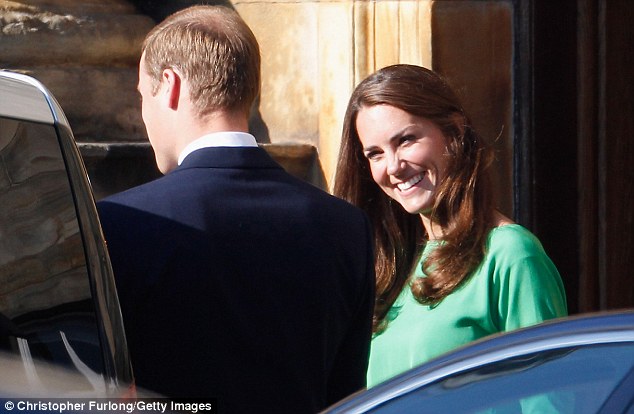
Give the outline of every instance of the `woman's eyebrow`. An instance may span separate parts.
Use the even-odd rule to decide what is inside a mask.
[[[388,140],[391,144],[394,141],[399,139],[410,132],[409,129],[416,126],[416,124],[408,124],[393,134]],[[365,152],[376,149],[379,149],[379,147],[375,145],[373,145],[368,147],[364,147],[363,150]]]

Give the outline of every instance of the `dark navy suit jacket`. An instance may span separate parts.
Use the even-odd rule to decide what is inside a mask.
[[[200,149],[187,156],[182,165],[164,177],[100,201],[98,206],[116,280],[133,366],[138,386],[172,397],[216,397],[220,413],[312,413],[365,386],[374,291],[373,247],[369,222],[362,211],[288,174],[263,149],[219,147]]]

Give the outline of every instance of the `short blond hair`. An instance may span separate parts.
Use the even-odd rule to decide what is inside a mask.
[[[224,6],[192,6],[171,15],[149,32],[143,44],[146,71],[153,81],[154,91],[158,90],[163,70],[170,68],[175,70],[187,80],[190,88],[191,98],[199,116],[220,110],[243,111],[248,115],[252,105],[260,91],[260,55],[258,43],[253,33],[236,11]]]

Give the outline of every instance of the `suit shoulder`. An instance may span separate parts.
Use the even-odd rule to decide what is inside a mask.
[[[104,198],[104,200],[123,199],[133,197],[140,195],[145,195],[152,194],[157,192],[166,191],[170,188],[170,175],[166,175],[153,180],[127,189],[117,193],[115,193]]]
[[[163,194],[170,191],[164,176],[157,179],[105,197],[97,202],[97,207],[101,209],[108,204],[115,204],[128,205],[132,206],[138,204],[147,204],[156,199],[163,199]]]
[[[307,192],[313,196],[315,200],[319,200],[322,204],[328,205],[332,208],[341,211],[346,211],[352,214],[363,216],[365,216],[363,210],[344,200],[331,194],[330,193],[307,182],[298,179],[296,179],[302,183],[300,185],[305,188]]]

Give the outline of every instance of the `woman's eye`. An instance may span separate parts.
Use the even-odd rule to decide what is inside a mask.
[[[400,140],[400,144],[408,143],[415,140],[417,138],[413,135],[404,135]]]
[[[377,151],[371,151],[369,152],[364,153],[364,154],[367,159],[373,161],[378,159],[380,155],[381,154]]]

